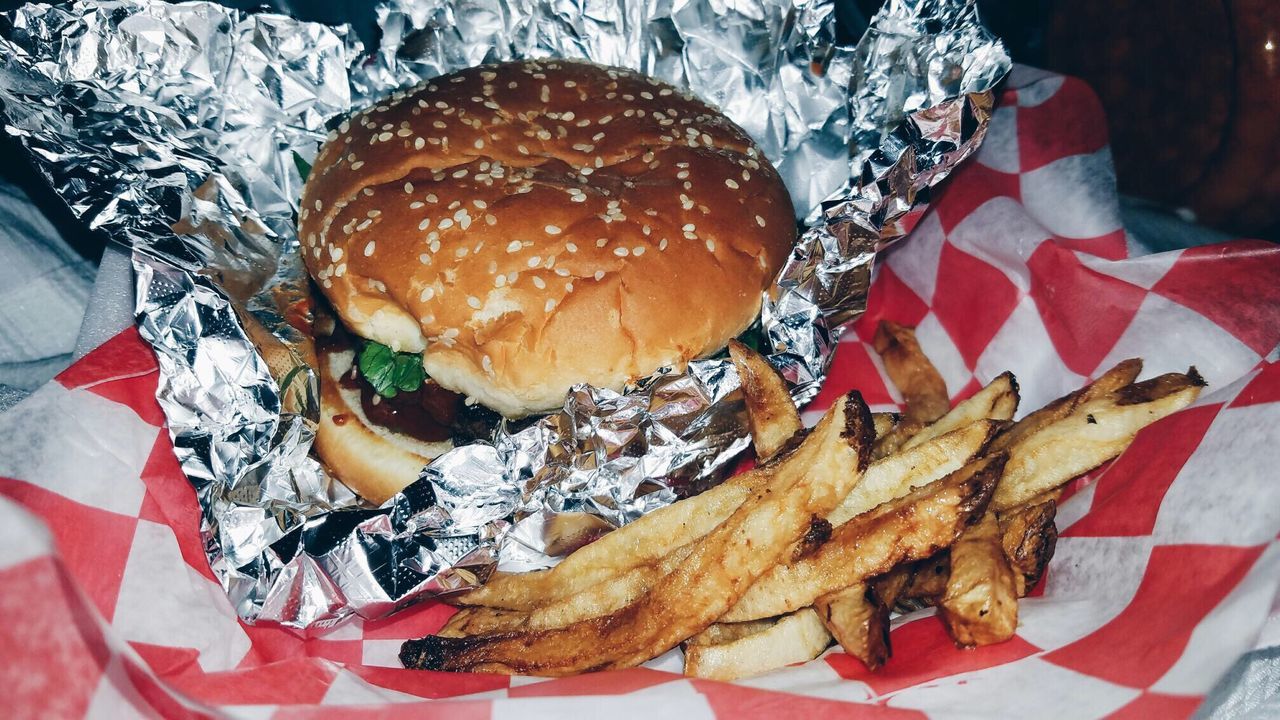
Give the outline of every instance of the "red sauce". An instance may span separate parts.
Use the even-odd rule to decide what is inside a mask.
[[[340,413],[333,416],[332,421],[334,425],[341,426],[345,424],[348,420],[348,416],[344,413]]]

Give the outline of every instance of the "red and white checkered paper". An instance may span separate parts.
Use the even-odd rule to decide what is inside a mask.
[[[1235,659],[1256,646],[1280,644],[1280,479],[1280,362],[1280,247],[1248,241],[1128,259],[1101,110],[1091,92],[1078,81],[1019,68],[1011,79],[981,153],[960,170],[909,239],[890,251],[873,286],[869,311],[842,343],[827,387],[806,415],[810,420],[839,393],[857,387],[880,410],[898,401],[867,342],[880,317],[911,324],[958,399],[1008,368],[1021,380],[1024,412],[1079,386],[1121,358],[1144,356],[1148,375],[1197,365],[1211,385],[1197,404],[1148,428],[1111,466],[1080,481],[1058,515],[1062,535],[1045,581],[1022,605],[1019,632],[1010,643],[958,651],[929,612],[900,619],[893,633],[894,658],[875,675],[837,649],[810,663],[733,684],[682,678],[677,653],[638,669],[551,680],[411,671],[397,667],[398,645],[439,628],[451,609],[429,602],[380,622],[350,623],[324,636],[301,638],[285,630],[241,625],[204,561],[194,493],[179,471],[154,395],[157,365],[135,331],[121,333],[0,419],[0,678],[9,717],[374,716],[537,718],[546,716],[679,717],[800,716],[857,712],[876,717],[1099,716],[1187,716]]]

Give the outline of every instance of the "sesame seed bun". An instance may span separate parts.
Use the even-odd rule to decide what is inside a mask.
[[[399,350],[424,353],[424,370],[440,384],[513,418],[559,406],[571,385],[584,382],[617,389],[626,382],[718,350],[749,325],[759,312],[761,294],[795,242],[794,208],[777,173],[740,128],[709,106],[673,87],[630,71],[568,61],[531,61],[474,67],[398,94],[342,123],[321,150],[304,191],[299,219],[303,256],[314,279],[351,332]]]

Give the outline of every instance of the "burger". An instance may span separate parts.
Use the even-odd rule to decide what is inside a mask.
[[[327,139],[306,181],[299,214],[300,250],[315,286],[333,312],[313,322],[321,387],[321,412],[315,449],[334,474],[366,499],[380,503],[416,479],[423,465],[458,442],[477,436],[493,418],[519,418],[558,407],[571,387],[582,382],[618,390],[627,382],[720,350],[758,316],[762,294],[795,242],[794,209],[779,175],[741,128],[709,105],[670,85],[631,71],[579,62],[543,60],[479,66],[434,79],[346,118]]]

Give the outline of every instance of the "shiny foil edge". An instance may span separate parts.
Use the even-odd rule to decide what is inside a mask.
[[[352,613],[376,618],[419,598],[466,589],[488,575],[500,550],[509,565],[534,567],[552,560],[545,552],[565,526],[603,530],[671,502],[677,495],[668,478],[692,471],[693,484],[714,482],[746,442],[734,368],[723,360],[695,361],[685,373],[663,372],[626,393],[575,387],[563,409],[522,432],[500,433],[494,444],[459,448],[431,464],[417,483],[379,509],[364,508],[306,454],[314,428],[314,376],[296,356],[274,363],[260,356],[242,326],[261,322],[277,333],[285,328],[269,304],[249,296],[250,314],[234,312],[250,278],[267,275],[271,254],[289,256],[291,223],[280,221],[299,180],[280,147],[248,170],[201,154],[198,135],[171,158],[192,192],[173,179],[145,203],[114,202],[135,178],[121,177],[107,187],[59,180],[45,172],[73,209],[137,250],[139,323],[162,359],[161,397],[183,468],[199,494],[209,561],[244,620],[324,629]],[[934,184],[980,144],[991,106],[991,88],[1008,69],[1008,57],[979,24],[972,4],[891,2],[876,19],[843,73],[849,88],[847,124],[823,123],[855,138],[850,157],[861,160],[845,184],[810,213],[822,221],[808,229],[764,303],[761,322],[799,402],[813,397],[825,373],[841,325],[862,311],[875,250],[910,230]],[[468,45],[450,5],[440,2],[391,4],[380,10],[387,33],[371,60],[361,58],[339,28],[324,47],[331,62],[339,47],[353,69],[347,91],[353,102],[494,56],[494,42]],[[523,50],[507,43],[511,57],[559,54],[629,65],[691,86],[733,112],[731,94],[698,85],[697,53],[681,53],[678,61],[644,63],[643,33],[606,50],[571,38],[535,42]],[[77,8],[134,8],[149,19],[169,9],[187,23],[224,13],[230,29],[267,22],[285,37],[292,21],[278,16],[247,16],[206,6],[121,2]],[[833,36],[831,4],[792,4],[801,52],[787,47],[800,67]],[[766,151],[783,169],[792,157],[824,160],[815,176],[832,177],[830,154],[813,153],[798,132],[762,139]],[[912,75],[901,107],[885,107],[877,82],[893,77],[905,52],[946,76]],[[5,126],[49,165],[67,160],[62,135],[42,136],[9,121]],[[240,138],[251,138],[282,113],[247,112]],[[174,230],[155,224],[173,194],[187,210]],[[312,156],[326,113],[313,112],[305,126],[311,142],[289,152]],[[544,19],[517,12],[508,17],[515,27],[539,30]],[[720,27],[715,16],[679,18],[693,30]],[[684,410],[679,416],[645,414],[654,401]],[[250,43],[264,59],[258,70],[270,67],[271,49]],[[320,88],[314,96],[340,99],[341,88]],[[318,46],[282,50],[315,58]],[[806,93],[803,87],[781,98],[783,106]],[[110,178],[109,162],[92,168]],[[593,43],[608,34],[591,26]]]

